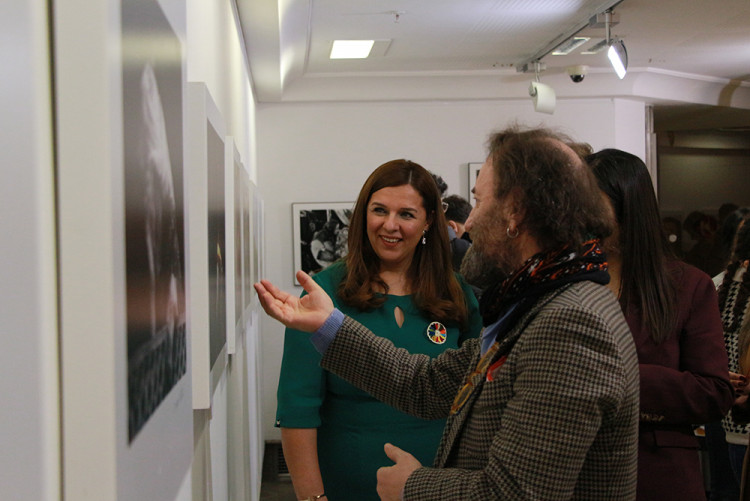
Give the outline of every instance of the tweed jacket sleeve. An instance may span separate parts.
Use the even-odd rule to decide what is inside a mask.
[[[404,412],[426,419],[447,418],[454,398],[463,381],[473,355],[478,353],[479,338],[468,339],[458,350],[447,350],[433,360],[428,355],[410,354],[406,349],[396,348],[389,340],[373,335],[368,329],[349,317],[345,317],[344,323],[321,359],[321,367],[332,372],[371,394],[380,400]]]
[[[635,495],[638,412],[638,365],[632,338],[615,297],[595,284],[576,284],[562,293],[553,294],[527,313],[507,336],[517,338],[501,366],[491,366],[491,380],[483,379],[462,409],[448,419],[434,467],[423,467],[412,473],[405,486],[403,500],[434,500],[542,499],[549,500],[584,499],[633,500]],[[434,410],[446,409],[466,375],[477,363],[478,341],[468,341],[460,350],[440,356],[431,363],[399,352],[382,343],[377,347],[366,332],[347,319],[323,359],[324,366],[401,408],[410,406],[404,401],[417,397],[416,409],[433,409],[432,399],[442,402]],[[420,395],[428,388],[428,396]]]

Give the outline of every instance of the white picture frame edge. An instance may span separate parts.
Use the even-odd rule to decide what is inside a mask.
[[[223,119],[205,84],[201,82],[188,82],[186,88],[186,137],[185,174],[187,210],[186,219],[186,255],[187,303],[188,307],[187,324],[192,350],[191,358],[193,395],[193,409],[210,409],[215,388],[226,364],[227,348],[226,342],[212,368],[210,358],[209,289],[208,255],[207,250],[208,199],[206,188],[207,170],[207,125],[209,121],[223,141],[226,137]],[[228,247],[225,243],[225,253]]]
[[[226,292],[226,348],[228,356],[236,353],[236,335],[237,329],[235,311],[237,298],[235,292],[236,279],[240,278],[235,275],[235,260],[242,257],[235,255],[235,220],[234,216],[235,206],[235,161],[241,163],[240,155],[233,136],[224,136],[225,158],[225,263],[226,278],[225,280]]]

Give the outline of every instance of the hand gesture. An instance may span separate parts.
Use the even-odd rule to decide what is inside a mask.
[[[384,446],[385,454],[397,464],[390,467],[382,467],[377,470],[377,492],[382,501],[400,501],[407,480],[411,473],[422,466],[420,462],[412,455],[389,443]]]
[[[332,301],[322,288],[308,275],[299,270],[296,275],[298,280],[308,294],[300,298],[282,291],[266,280],[262,280],[254,285],[262,306],[266,313],[286,326],[295,329],[307,332],[313,332],[320,328],[334,309]]]
[[[737,394],[747,393],[748,387],[748,379],[744,375],[729,371],[729,377],[730,381]]]

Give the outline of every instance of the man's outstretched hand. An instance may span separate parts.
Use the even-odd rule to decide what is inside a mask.
[[[266,313],[286,326],[295,329],[307,332],[313,332],[320,328],[334,309],[333,302],[322,288],[307,274],[299,270],[296,275],[298,280],[308,294],[300,298],[282,291],[267,280],[262,280],[254,285],[262,306]]]

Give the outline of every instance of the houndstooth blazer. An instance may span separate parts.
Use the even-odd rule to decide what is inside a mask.
[[[539,299],[504,338],[488,375],[482,376],[465,405],[456,414],[449,416],[454,397],[480,359],[480,339],[468,340],[459,350],[449,350],[434,359],[409,353],[374,335],[348,316],[322,358],[321,365],[396,408],[424,418],[449,417],[433,466],[420,468],[411,474],[404,489],[404,500],[592,500],[633,500],[636,492],[639,389],[637,357],[632,337],[616,299],[605,287],[586,281],[565,286]]]

